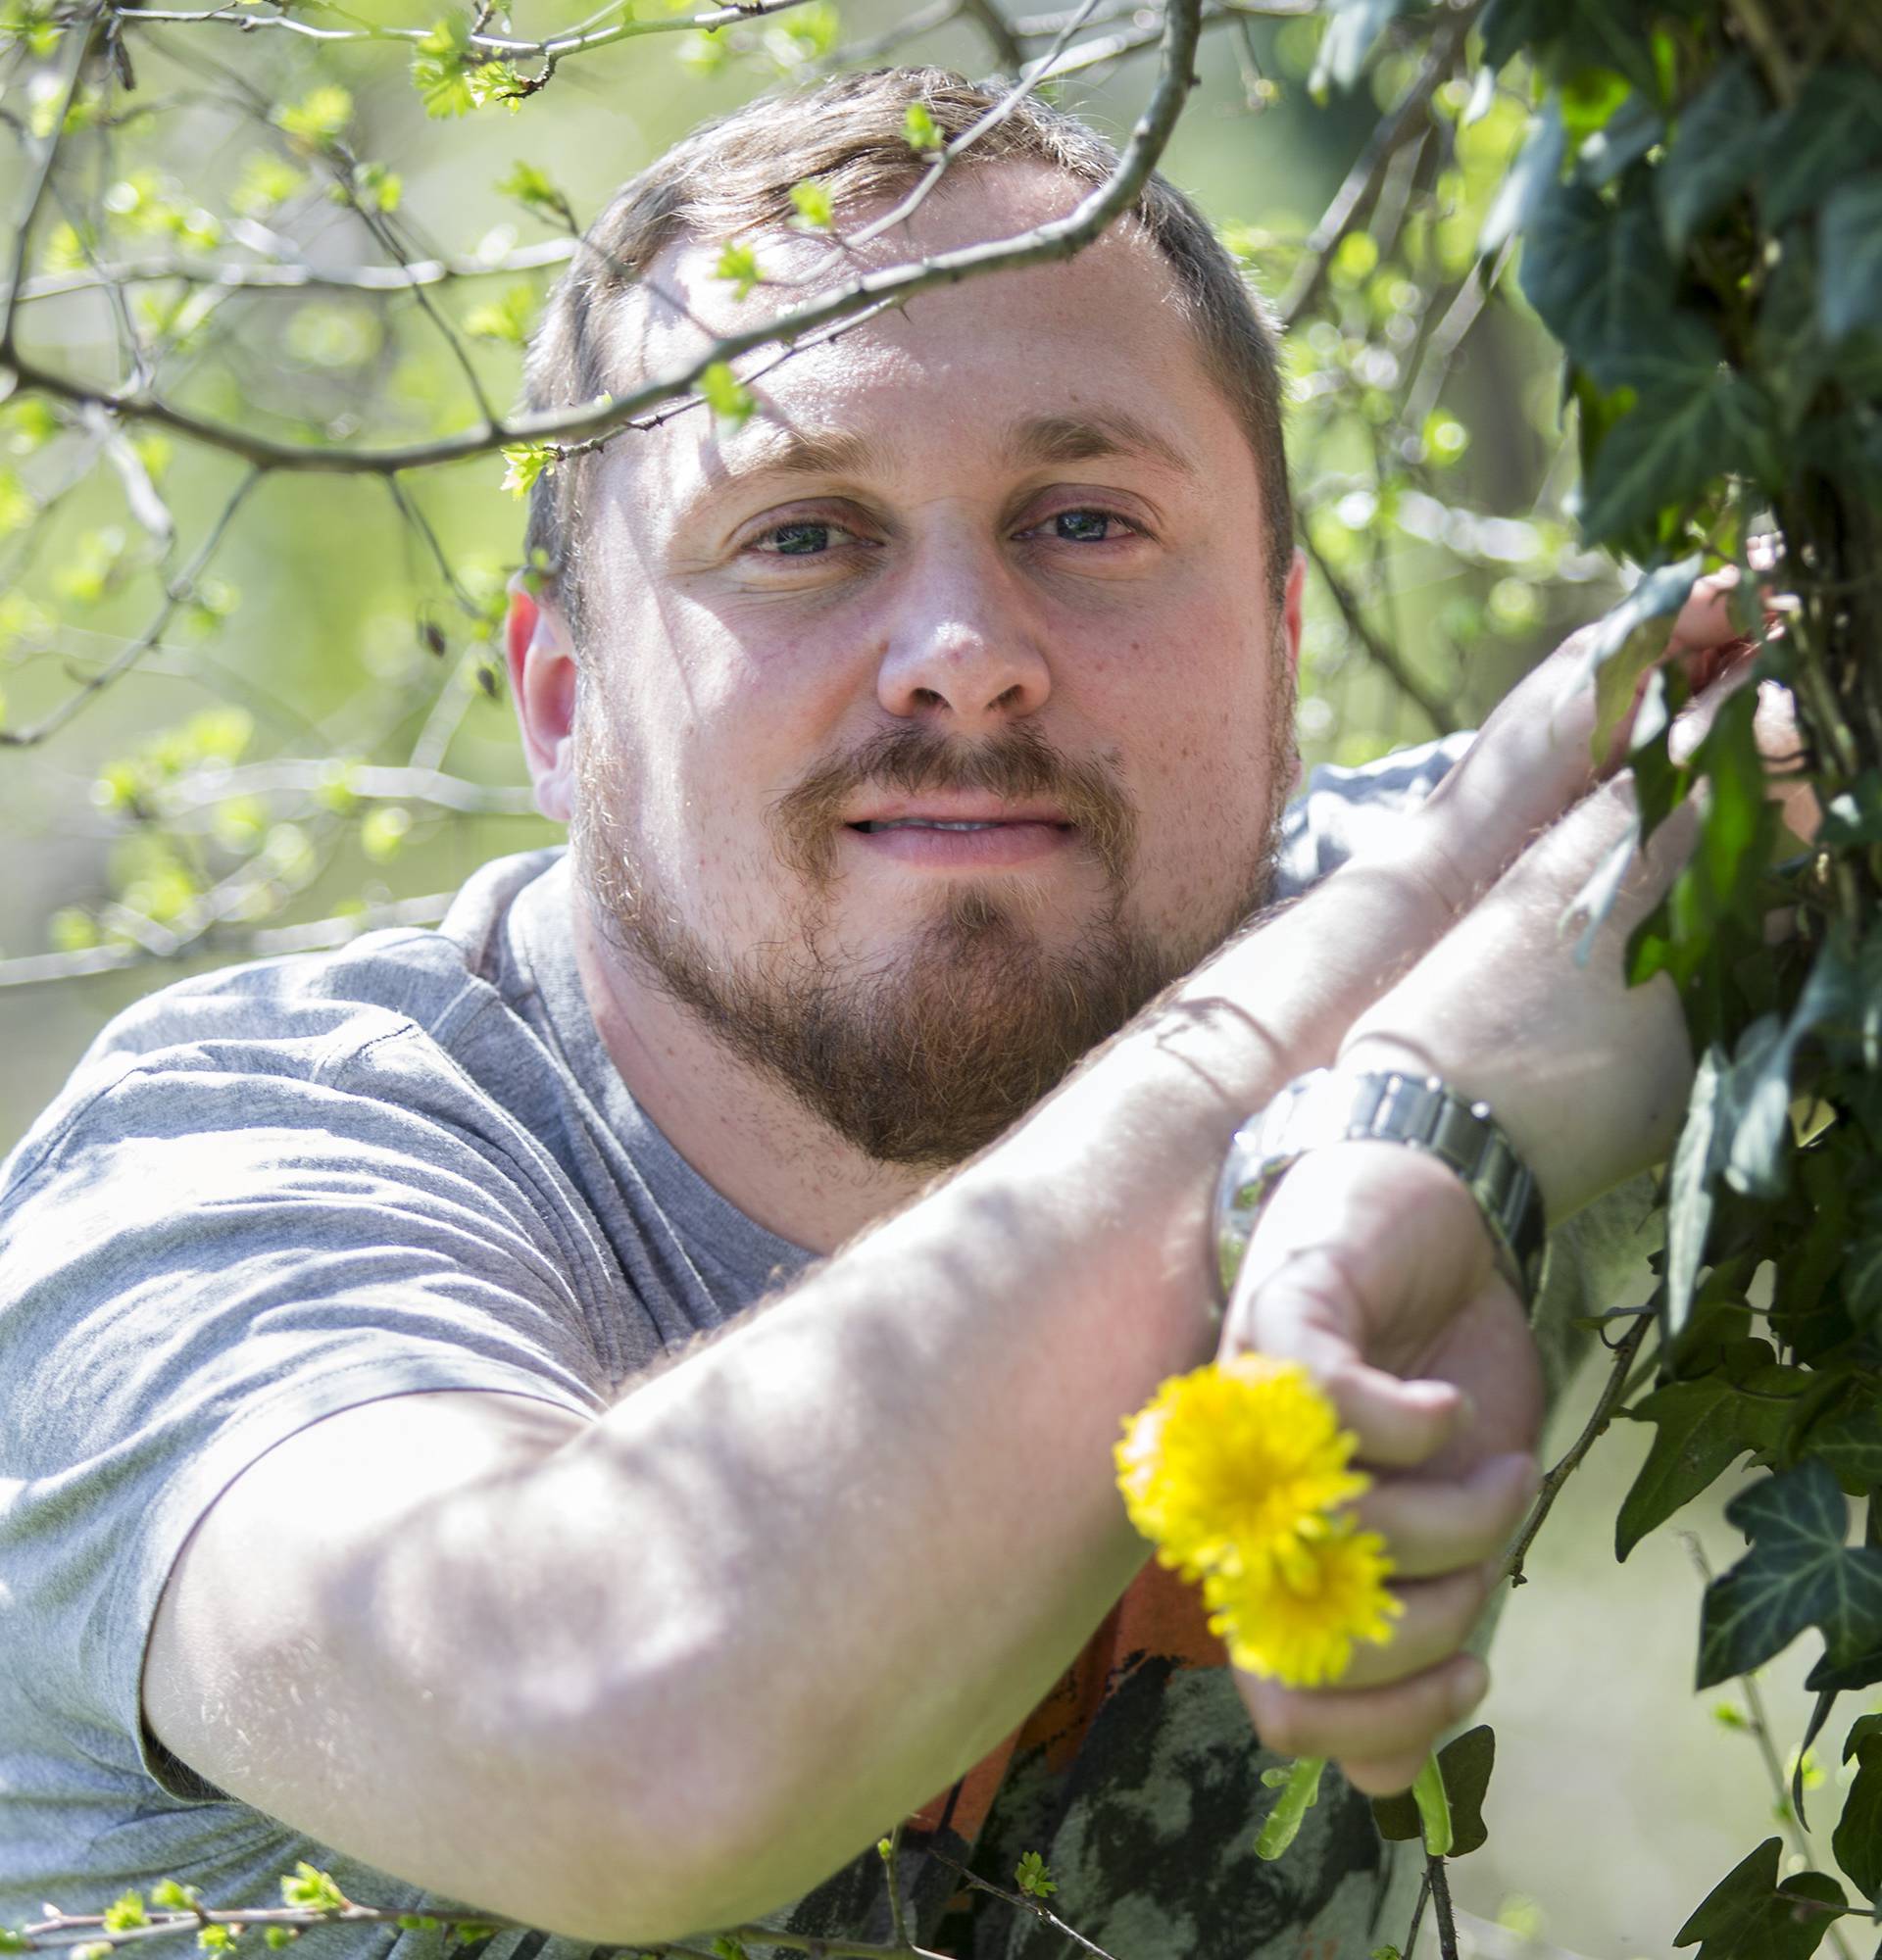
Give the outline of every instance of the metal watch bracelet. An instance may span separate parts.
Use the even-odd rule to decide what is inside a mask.
[[[1461,1179],[1480,1210],[1501,1269],[1527,1310],[1533,1305],[1545,1245],[1544,1209],[1535,1179],[1482,1102],[1467,1102],[1435,1076],[1422,1078],[1392,1070],[1350,1074],[1323,1067],[1297,1078],[1236,1132],[1222,1168],[1213,1219],[1216,1263],[1224,1307],[1262,1207],[1282,1176],[1310,1150],[1344,1141],[1394,1141],[1435,1156]]]

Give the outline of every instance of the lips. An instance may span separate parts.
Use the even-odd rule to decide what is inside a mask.
[[[846,831],[867,856],[907,866],[980,871],[1037,863],[1069,848],[1077,828],[1057,811],[958,814],[919,810],[902,810],[849,820]]]
[[[878,834],[900,830],[926,830],[957,833],[971,833],[1003,828],[1015,823],[1053,822],[1054,827],[1068,829],[1070,825],[1051,819],[1009,818],[963,820],[916,817],[904,817],[889,819],[867,819],[856,822],[851,827],[865,834]]]

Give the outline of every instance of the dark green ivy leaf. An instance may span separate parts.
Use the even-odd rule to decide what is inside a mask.
[[[1492,0],[1482,19],[1484,61],[1491,69],[1499,69],[1516,56],[1551,39],[1560,30],[1562,12],[1558,0]]]
[[[1860,326],[1873,324],[1882,314],[1882,171],[1875,171],[1840,184],[1824,205],[1818,222],[1818,315],[1824,339],[1834,347]]]
[[[1802,1444],[1808,1455],[1827,1464],[1849,1494],[1859,1495],[1882,1485],[1882,1411],[1871,1399],[1848,1408],[1809,1429]]]
[[[1578,153],[1578,173],[1583,182],[1597,189],[1616,179],[1664,136],[1665,123],[1658,110],[1646,99],[1632,92],[1598,131],[1585,138]]]
[[[1836,1859],[1862,1898],[1873,1902],[1882,1888],[1882,1737],[1868,1735],[1857,1745],[1857,1773],[1850,1788],[1831,1842]]]
[[[1806,1678],[1805,1688],[1811,1692],[1832,1692],[1858,1691],[1882,1681],[1882,1646],[1850,1660],[1833,1664],[1828,1654],[1821,1656]]]
[[[1766,117],[1766,100],[1750,62],[1740,55],[1721,65],[1706,88],[1679,114],[1675,136],[1653,181],[1663,234],[1672,253],[1681,255],[1692,236],[1749,183],[1758,165],[1758,149],[1747,136]]]
[[[1588,630],[1585,671],[1596,679],[1597,718],[1591,750],[1598,762],[1605,758],[1619,717],[1631,704],[1641,676],[1666,650],[1676,613],[1684,604],[1702,568],[1702,557],[1696,554],[1644,574],[1627,595]]]
[[[1769,472],[1771,406],[1759,387],[1720,365],[1718,343],[1704,324],[1683,315],[1661,319],[1652,341],[1610,359],[1610,368],[1637,390],[1637,399],[1595,451],[1580,523],[1589,542],[1624,542],[1645,533],[1662,513],[1681,511],[1711,483],[1730,472],[1760,476]]]
[[[1451,1856],[1462,1856],[1481,1847],[1488,1836],[1481,1810],[1494,1765],[1495,1747],[1494,1730],[1482,1724],[1454,1739],[1437,1755],[1452,1813],[1454,1839]],[[1371,1800],[1379,1835],[1389,1841],[1413,1841],[1421,1838],[1421,1821],[1412,1793],[1409,1790]]]
[[[1851,1244],[1842,1268],[1841,1277],[1845,1303],[1850,1317],[1872,1335],[1878,1319],[1882,1319],[1882,1235],[1868,1235]]]
[[[1760,206],[1765,225],[1774,230],[1798,216],[1814,211],[1838,185],[1882,157],[1882,78],[1858,65],[1822,66],[1810,74],[1792,107],[1766,123],[1760,146],[1761,181]]]
[[[1656,1425],[1655,1439],[1647,1459],[1622,1503],[1616,1520],[1616,1559],[1623,1561],[1639,1540],[1708,1487],[1745,1450],[1774,1447],[1787,1412],[1783,1402],[1745,1390],[1721,1373],[1676,1383],[1654,1392],[1627,1412],[1630,1417]]]
[[[1720,359],[1719,343],[1703,322],[1673,312],[1676,270],[1665,249],[1655,211],[1644,192],[1614,208],[1572,180],[1555,186],[1539,199],[1524,243],[1520,284],[1530,304],[1573,359],[1607,390],[1625,385],[1642,386],[1663,375],[1669,363],[1675,370],[1703,368],[1709,376]],[[1648,320],[1655,322],[1651,336],[1642,330]]]
[[[1882,1714],[1871,1713],[1859,1716],[1852,1726],[1846,1738],[1841,1760],[1846,1763],[1856,1756],[1864,1740],[1871,1737],[1882,1736]]]
[[[1835,1915],[1811,1908],[1815,1905],[1847,1906],[1842,1886],[1825,1875],[1808,1871],[1778,1884],[1782,1839],[1772,1836],[1720,1882],[1680,1930],[1673,1944],[1681,1947],[1702,1941],[1696,1960],[1805,1960],[1816,1951]]]
[[[1858,776],[1849,789],[1828,801],[1815,842],[1827,849],[1882,843],[1882,772],[1871,769]]]
[[[1860,1656],[1882,1643],[1882,1551],[1845,1546],[1849,1504],[1827,1465],[1808,1460],[1795,1469],[1763,1479],[1732,1500],[1725,1515],[1752,1540],[1752,1548],[1740,1562],[1707,1589],[1702,1615],[1702,1639],[1697,1687],[1702,1690],[1745,1672],[1778,1652],[1808,1626],[1822,1630],[1827,1657],[1834,1666]]]
[[[1664,1335],[1669,1346],[1677,1340],[1686,1326],[1704,1257],[1714,1205],[1711,1188],[1718,1162],[1723,1084],[1731,1066],[1723,1050],[1714,1044],[1701,1056],[1690,1097],[1687,1116],[1678,1140],[1667,1185]]]

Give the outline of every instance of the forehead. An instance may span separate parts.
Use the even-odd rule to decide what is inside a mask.
[[[760,411],[737,441],[756,447],[778,429],[814,429],[826,438],[847,431],[907,455],[973,437],[988,428],[1063,418],[1137,423],[1187,449],[1247,449],[1227,403],[1205,368],[1182,286],[1158,245],[1136,224],[1119,224],[1072,260],[985,276],[921,292],[908,304],[769,367],[769,353],[747,362]],[[866,270],[1022,232],[1072,210],[1089,187],[1042,166],[1006,162],[944,182],[910,221],[853,251],[819,235],[766,232],[748,238],[767,281],[742,301],[716,269],[724,240],[696,241],[669,248],[652,270],[641,295],[610,322],[618,377],[659,373],[699,356],[712,339],[843,285]],[[708,416],[695,410],[621,446],[650,464],[675,488],[699,471],[710,477],[722,438]],[[867,215],[844,214],[852,230]]]

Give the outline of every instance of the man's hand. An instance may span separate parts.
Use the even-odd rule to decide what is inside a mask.
[[[1460,1650],[1489,1598],[1498,1557],[1536,1489],[1535,1449],[1543,1411],[1541,1374],[1520,1303],[1497,1271],[1472,1198],[1448,1168],[1399,1145],[1363,1142],[1310,1152],[1288,1174],[1255,1231],[1222,1333],[1223,1356],[1250,1348],[1304,1362],[1332,1396],[1377,1482],[1359,1506],[1362,1523],[1386,1536],[1405,1612],[1388,1646],[1361,1648],[1339,1688],[1299,1692],[1243,1674],[1237,1681],[1263,1741],[1283,1752],[1336,1757],[1354,1785],[1376,1793],[1406,1788],[1440,1732],[1475,1706],[1488,1685],[1482,1662]]]
[[[1304,1361],[1334,1398],[1377,1480],[1361,1512],[1392,1546],[1405,1614],[1389,1646],[1363,1649],[1338,1689],[1302,1693],[1244,1676],[1240,1686],[1259,1732],[1273,1748],[1338,1759],[1352,1783],[1374,1793],[1406,1787],[1438,1735],[1482,1698],[1488,1674],[1462,1646],[1489,1597],[1501,1552],[1534,1493],[1542,1401],[1540,1369],[1521,1306],[1498,1271],[1473,1200],[1448,1168],[1401,1146],[1371,1143],[1312,1152],[1285,1177],[1255,1230],[1222,1335],[1223,1354],[1250,1348]],[[1625,722],[1600,769],[1591,760],[1597,710],[1583,635],[1539,665],[1499,709],[1466,758],[1405,829],[1405,849],[1445,866],[1457,924],[1347,1032],[1340,1065],[1440,1074],[1462,1092],[1488,1100],[1537,1175],[1553,1216],[1566,1215],[1612,1183],[1661,1157],[1675,1134],[1692,1067],[1682,1018],[1669,982],[1629,990],[1619,959],[1628,930],[1656,901],[1691,846],[1691,810],[1664,824],[1583,964],[1560,924],[1572,900],[1632,821],[1631,786],[1624,774],[1587,794],[1625,755]],[[1668,651],[1703,692],[1682,734],[1689,747],[1724,691],[1741,681],[1749,646],[1731,637],[1728,577],[1700,582],[1675,623]]]

